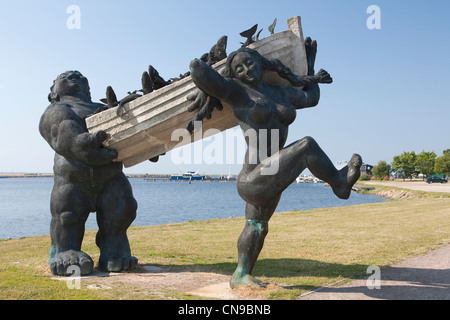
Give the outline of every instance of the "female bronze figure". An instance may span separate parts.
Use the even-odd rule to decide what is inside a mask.
[[[299,76],[294,74],[278,60],[269,60],[260,55],[257,51],[244,47],[229,55],[222,75],[201,60],[193,60],[190,65],[192,79],[200,90],[232,107],[238,123],[246,136],[246,141],[248,146],[243,167],[238,176],[237,183],[238,193],[246,203],[246,221],[244,229],[238,240],[238,265],[230,283],[232,288],[242,285],[263,286],[262,282],[253,277],[251,273],[268,232],[268,222],[277,207],[282,193],[307,167],[314,176],[327,182],[338,198],[348,199],[352,187],[359,177],[362,161],[360,155],[354,154],[346,167],[338,171],[313,138],[305,137],[285,147],[289,126],[296,119],[296,110],[315,106],[319,103],[320,93],[318,83],[331,83],[332,79],[326,71],[322,70],[314,75],[314,65],[317,48],[317,43],[308,37],[305,41],[308,67],[308,76]],[[276,71],[280,77],[289,80],[293,87],[280,86],[267,84],[263,77],[264,70]],[[254,131],[254,135],[245,133]],[[256,141],[249,136],[256,137]]]

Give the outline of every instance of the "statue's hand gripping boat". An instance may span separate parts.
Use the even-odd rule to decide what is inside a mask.
[[[103,143],[107,147],[118,150],[118,157],[114,160],[122,162],[126,168],[137,164],[165,153],[180,145],[180,140],[172,141],[172,133],[177,129],[185,130],[186,125],[195,115],[187,109],[192,102],[187,99],[188,96],[198,90],[189,75],[164,87],[144,95],[122,106],[125,112],[122,116],[117,116],[117,106],[86,118],[87,129],[92,133],[103,129],[108,135],[108,139]],[[256,50],[266,58],[278,59],[292,70],[296,75],[307,75],[306,55],[300,17],[296,16],[288,20],[288,30],[273,34],[247,46]],[[213,116],[209,119],[203,119],[202,128],[202,134],[193,134],[191,142],[207,137],[208,133],[222,131],[237,126],[237,122],[230,107],[223,103],[223,110],[214,112]],[[281,78],[274,72],[266,72],[263,77],[270,84],[290,85],[287,81]],[[216,71],[221,72],[227,59],[223,59],[212,66]],[[207,130],[213,128],[218,130]]]

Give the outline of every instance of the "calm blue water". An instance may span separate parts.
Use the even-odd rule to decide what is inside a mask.
[[[137,218],[132,225],[154,225],[179,222],[244,216],[245,203],[238,195],[235,182],[192,182],[148,181],[142,178],[129,178],[138,206]],[[51,215],[49,209],[51,191],[53,184],[53,178],[5,178],[0,180],[0,239],[25,237],[48,234]],[[353,192],[349,200],[340,200],[333,194],[332,189],[321,184],[305,183],[293,183],[283,194],[276,212],[351,205],[386,201],[386,199],[372,195],[363,195]],[[86,229],[97,229],[94,212],[89,218],[86,224]]]

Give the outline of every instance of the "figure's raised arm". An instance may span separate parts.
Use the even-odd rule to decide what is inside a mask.
[[[55,103],[48,107],[40,119],[39,128],[40,133],[49,144],[55,152],[67,158],[81,161],[88,165],[98,166],[108,164],[118,155],[116,150],[105,148],[101,144],[107,137],[105,131],[99,131],[94,134],[90,134],[87,130],[83,120],[78,117],[70,108],[61,103]]]
[[[308,75],[304,76],[298,76],[297,82],[296,86],[304,86],[303,89],[295,88],[287,88],[289,99],[296,109],[300,109],[304,108],[313,107],[317,105],[319,101],[320,97],[320,90],[318,84],[323,83],[327,84],[332,83],[332,79],[328,72],[322,69],[318,73],[313,76]]]
[[[210,66],[206,63],[198,59],[196,59],[190,62],[190,70],[192,79],[196,85],[199,89],[216,98],[223,101],[231,102],[236,99],[237,95],[242,91],[241,87],[237,85],[235,81],[225,78]]]

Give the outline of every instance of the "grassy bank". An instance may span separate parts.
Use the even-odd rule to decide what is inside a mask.
[[[262,280],[276,285],[266,290],[263,297],[269,299],[291,299],[303,293],[348,277],[364,274],[370,265],[386,266],[396,261],[420,254],[450,242],[450,198],[423,197],[419,199],[404,200],[337,208],[328,208],[275,214],[269,224],[269,232],[262,252],[255,266],[254,275]],[[243,227],[243,217],[143,227],[131,227],[128,232],[133,253],[139,260],[140,264],[149,264],[176,271],[209,272],[231,275],[236,266],[236,242]],[[46,263],[50,240],[48,235],[37,237],[0,241],[0,299],[116,299],[120,297],[127,299],[158,299],[149,292],[138,292],[132,287],[121,284],[114,285],[112,290],[90,290],[86,288],[90,281],[83,281],[81,290],[69,290],[64,281],[51,280]],[[96,231],[87,231],[83,248],[97,262],[99,253],[94,241]],[[166,294],[167,299],[192,298],[181,293],[168,290]]]

